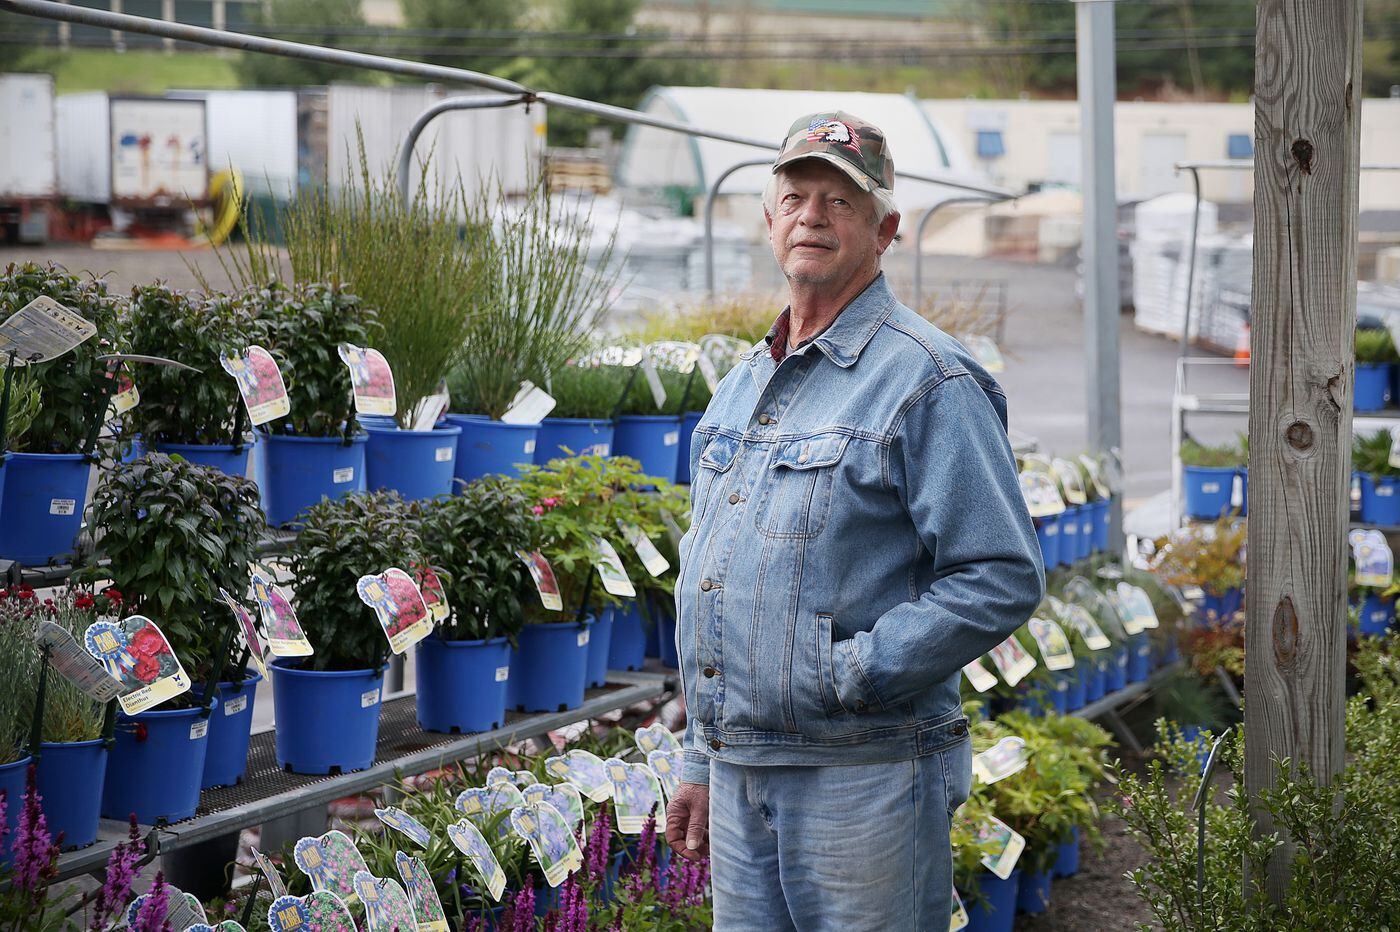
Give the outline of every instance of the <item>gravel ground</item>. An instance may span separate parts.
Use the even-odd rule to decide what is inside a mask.
[[[1160,928],[1125,876],[1126,872],[1140,865],[1146,855],[1128,834],[1125,824],[1116,818],[1107,818],[1101,827],[1106,845],[1102,853],[1094,853],[1087,849],[1082,853],[1080,871],[1075,876],[1056,880],[1052,889],[1050,908],[1042,916],[1019,916],[1014,928],[1020,932],[1117,932],[1137,929],[1144,925],[1153,929]]]

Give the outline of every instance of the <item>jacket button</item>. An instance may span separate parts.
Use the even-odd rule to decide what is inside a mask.
[[[769,415],[765,413],[760,415],[758,419],[759,424],[766,426],[772,423],[772,419]]]
[[[865,712],[868,708],[867,703],[863,700],[857,700],[855,704],[855,710],[858,712]]]
[[[718,739],[711,739],[709,743],[710,747],[714,750],[719,750],[722,746],[722,742]]]
[[[707,592],[711,591],[714,587],[713,581],[707,578],[700,583],[700,591]]]
[[[715,668],[708,666],[702,670],[703,675],[707,678],[713,678],[717,672]]]
[[[738,504],[741,499],[740,495],[736,492],[731,494],[728,500],[731,505]]]

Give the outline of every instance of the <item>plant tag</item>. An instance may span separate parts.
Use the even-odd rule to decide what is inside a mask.
[[[696,357],[696,364],[709,392],[713,394],[718,385],[719,378],[714,363],[708,355],[703,351]]]
[[[1053,671],[1058,671],[1074,668],[1075,662],[1070,644],[1059,624],[1052,621],[1036,617],[1028,621],[1028,628],[1037,645],[1046,668]]]
[[[17,366],[43,362],[62,356],[97,333],[97,326],[81,315],[69,309],[50,297],[42,295],[31,301],[0,324],[0,357],[15,351]]]
[[[664,407],[667,397],[667,392],[662,382],[650,346],[643,350],[641,360],[641,370],[651,392],[655,405],[658,410]]]
[[[1388,456],[1388,464],[1393,467],[1400,468],[1400,426],[1394,426],[1390,430],[1391,443]]]
[[[412,906],[402,886],[393,878],[377,878],[365,870],[355,872],[352,880],[356,893],[365,909],[367,932],[416,932],[416,920]]]
[[[1027,507],[1032,517],[1047,517],[1065,512],[1065,504],[1052,477],[1046,473],[1035,470],[1026,470],[1019,474],[1020,488]]]
[[[361,708],[369,708],[379,703],[381,699],[381,689],[377,687],[361,694],[360,700]]]
[[[592,753],[581,749],[571,749],[561,756],[553,756],[546,759],[546,772],[555,779],[568,782],[574,786],[586,797],[595,802],[602,802],[612,797],[613,789],[604,770],[603,761]]]
[[[701,354],[701,347],[693,342],[670,340],[652,342],[647,349],[659,368],[663,368],[684,374],[691,372],[695,365],[695,361]]]
[[[621,532],[632,548],[648,573],[657,578],[670,569],[669,561],[664,557],[641,529],[634,525],[626,523],[619,519],[617,524]]]
[[[727,372],[744,357],[743,355],[751,345],[736,337],[725,334],[710,333],[703,336],[698,341],[704,355],[710,358],[719,372]]]
[[[501,422],[508,424],[536,424],[543,420],[556,406],[556,401],[546,392],[529,381],[521,382],[521,387],[507,411],[501,416]]]
[[[1078,460],[1083,466],[1089,477],[1090,483],[1094,488],[1097,500],[1105,500],[1111,497],[1111,492],[1103,476],[1103,472],[1098,461],[1093,457],[1086,454],[1080,454]]]
[[[1120,592],[1116,588],[1105,591],[1104,596],[1118,618],[1127,636],[1133,636],[1140,633],[1143,629],[1137,614],[1130,606],[1126,604]]]
[[[116,385],[109,402],[108,416],[119,416],[134,408],[139,404],[140,396],[139,391],[124,363],[119,360],[111,360],[108,364],[107,379],[115,379]]]
[[[500,782],[484,787],[469,788],[459,793],[455,801],[455,807],[484,829],[487,823],[499,814],[524,804],[524,799],[518,787],[513,782]],[[508,835],[508,827],[504,819],[498,825],[498,837],[503,838]]]
[[[191,741],[198,740],[205,737],[208,732],[208,720],[204,718],[199,718],[190,726],[189,738]]]
[[[1028,763],[1025,751],[1025,740],[1016,736],[1005,736],[998,741],[992,747],[973,756],[973,773],[981,782],[990,785],[1025,769]]]
[[[678,750],[655,749],[647,753],[647,764],[656,778],[667,799],[672,799],[679,790],[680,784],[679,776],[683,762],[683,753]]]
[[[72,633],[53,621],[43,621],[34,634],[41,649],[47,650],[47,659],[51,667],[95,702],[105,703],[118,696],[122,689],[122,683],[112,676],[101,661],[83,648]]]
[[[240,638],[244,645],[259,674],[266,677],[267,673],[265,664],[266,648],[249,612],[241,603],[233,598],[227,591],[220,587],[219,592],[222,599],[233,615]]]
[[[432,876],[422,860],[400,851],[395,853],[395,863],[413,908],[418,932],[449,932],[449,926]]]
[[[286,886],[278,870],[268,857],[255,847],[251,849],[255,865],[263,874],[268,884],[269,891],[275,899],[286,895]]]
[[[332,480],[333,484],[340,485],[354,482],[355,476],[355,471],[353,466],[335,468],[332,473]]]
[[[50,500],[49,511],[49,515],[62,516],[69,516],[73,515],[76,509],[76,499],[56,498]]]
[[[585,647],[590,641],[590,632],[586,627],[577,634],[577,647]]]
[[[639,750],[646,754],[655,750],[674,751],[682,751],[680,742],[670,730],[659,721],[651,725],[637,728],[634,732],[634,739]]]
[[[549,803],[543,802],[531,805],[526,804],[512,810],[509,818],[511,827],[519,837],[525,839],[548,884],[552,887],[558,887],[568,875],[583,866],[582,854],[565,818]]]
[[[551,611],[563,611],[563,606],[559,586],[551,566],[546,558],[538,551],[529,552],[517,549],[516,554],[528,567],[544,607]]]
[[[581,795],[575,786],[567,783],[551,785],[536,783],[523,787],[522,796],[527,804],[547,802],[563,815],[572,830],[583,835],[579,844],[586,844],[586,828],[584,824],[584,806]]]
[[[313,649],[302,628],[290,603],[278,587],[272,584],[269,573],[256,567],[251,574],[251,586],[254,599],[258,603],[268,654],[279,657],[295,657],[313,655]]]
[[[990,655],[1004,682],[1009,686],[1013,687],[1035,668],[1037,662],[1024,649],[1013,635],[991,650]]]
[[[442,583],[433,567],[414,564],[410,564],[410,570],[417,585],[434,623],[445,621],[451,614]]]
[[[452,843],[462,854],[466,856],[474,871],[484,884],[486,890],[492,901],[499,902],[504,891],[506,878],[494,852],[477,827],[467,820],[460,820],[447,827],[447,834]]]
[[[1358,586],[1385,588],[1391,584],[1393,577],[1393,554],[1384,536],[1380,531],[1372,529],[1356,529],[1349,532],[1348,540],[1351,545],[1355,567],[1355,581]]]
[[[507,682],[509,678],[509,665],[505,666],[497,667],[495,671],[495,682]]]
[[[249,698],[247,694],[242,694],[231,699],[223,704],[223,712],[226,717],[234,716],[246,710],[248,706]]]
[[[444,385],[440,385],[438,392],[424,397],[412,411],[410,427],[415,430],[428,430],[433,428],[446,410],[450,402],[450,397],[446,390]]]
[[[984,853],[980,862],[1001,879],[1008,879],[1025,847],[1025,839],[1002,821],[993,816],[978,826],[977,833],[979,846],[990,853]]]
[[[1232,509],[1238,509],[1242,507],[1244,502],[1244,477],[1238,473],[1233,476],[1231,488],[1230,503]]]
[[[427,847],[431,840],[431,835],[428,829],[418,820],[400,808],[393,807],[375,809],[374,814],[383,824],[405,835],[422,847]]]
[[[1068,624],[1079,633],[1085,644],[1091,650],[1097,651],[1106,649],[1111,646],[1110,640],[1102,631],[1091,613],[1081,605],[1074,604],[1065,606],[1063,616]]]
[[[997,373],[1005,371],[1005,362],[1002,353],[994,340],[988,336],[979,334],[966,334],[961,336],[960,340],[981,366],[989,373]]]
[[[287,415],[290,411],[290,405],[285,386],[277,361],[265,348],[252,344],[242,355],[221,357],[220,362],[223,369],[234,378],[249,415],[250,422],[255,427]]]
[[[950,919],[949,932],[960,932],[970,924],[970,918],[957,890],[954,888],[952,892],[952,913]]]
[[[612,595],[627,598],[636,598],[636,589],[627,575],[617,551],[609,541],[601,537],[595,537],[593,541],[595,549],[595,565],[601,578],[605,590]]]
[[[121,692],[118,697],[122,710],[131,717],[190,690],[190,681],[165,636],[156,624],[144,616],[134,615],[117,622],[100,620],[87,627],[83,645],[103,666],[106,672],[121,683]]]
[[[171,885],[165,887],[167,903],[164,925],[170,928],[185,929],[196,924],[206,924],[207,916],[199,900]],[[129,905],[126,912],[126,926],[131,929],[145,928],[144,924],[138,921],[138,914],[150,897],[149,893],[136,897]]]
[[[306,897],[281,896],[274,900],[268,909],[268,921],[272,932],[348,932],[358,932],[348,907],[342,899],[331,892],[314,892]]]
[[[981,663],[980,659],[976,659],[965,665],[962,669],[963,673],[976,691],[982,693],[994,688],[996,684],[996,678]]]
[[[314,891],[330,891],[352,906],[358,898],[352,881],[356,873],[367,870],[363,857],[349,837],[337,830],[332,830],[319,837],[304,837],[297,842],[293,850],[293,858],[298,867],[309,877]]]
[[[612,786],[617,828],[622,834],[640,834],[647,819],[654,814],[657,826],[665,823],[665,809],[660,786],[654,773],[645,764],[632,764],[615,757],[607,759],[604,763],[605,772]]]
[[[387,359],[376,349],[364,348],[348,343],[342,343],[337,346],[338,356],[349,368],[356,412],[363,415],[392,416],[396,414],[396,393],[393,375]]]
[[[1058,457],[1052,464],[1056,477],[1064,493],[1064,498],[1071,504],[1084,504],[1087,500],[1080,473],[1075,463]]]
[[[357,583],[357,592],[361,600],[374,610],[394,654],[400,654],[429,634],[434,626],[423,596],[411,575],[394,566],[377,575],[361,576]]]
[[[1132,614],[1140,631],[1159,628],[1159,620],[1151,599],[1145,589],[1121,581],[1116,587],[1119,597],[1119,601],[1125,612]]]

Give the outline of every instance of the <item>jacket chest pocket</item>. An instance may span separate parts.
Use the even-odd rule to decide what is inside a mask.
[[[816,537],[824,529],[829,515],[834,481],[850,437],[843,433],[828,433],[800,439],[779,442],[771,453],[766,474],[763,478],[759,501],[754,509],[756,529],[767,537],[802,539]]]
[[[718,433],[705,446],[697,464],[692,480],[692,496],[693,524],[697,524],[710,510],[710,499],[725,487],[725,476],[734,464],[740,449],[740,440]]]

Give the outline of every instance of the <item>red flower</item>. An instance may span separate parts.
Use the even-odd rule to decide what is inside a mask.
[[[130,653],[139,658],[152,658],[167,651],[167,647],[161,635],[152,627],[145,626],[133,635],[129,649]]]
[[[102,591],[102,593],[112,605],[118,606],[122,604],[123,600],[122,594],[115,588],[110,587]]]
[[[160,671],[160,663],[152,656],[139,656],[133,672],[142,683],[149,684],[158,678]]]
[[[74,607],[80,610],[87,610],[95,607],[96,601],[94,597],[88,593],[80,593],[75,598],[74,603]]]
[[[32,587],[26,586],[22,586],[17,591],[17,597],[22,600],[33,600],[37,599],[36,593]]]

